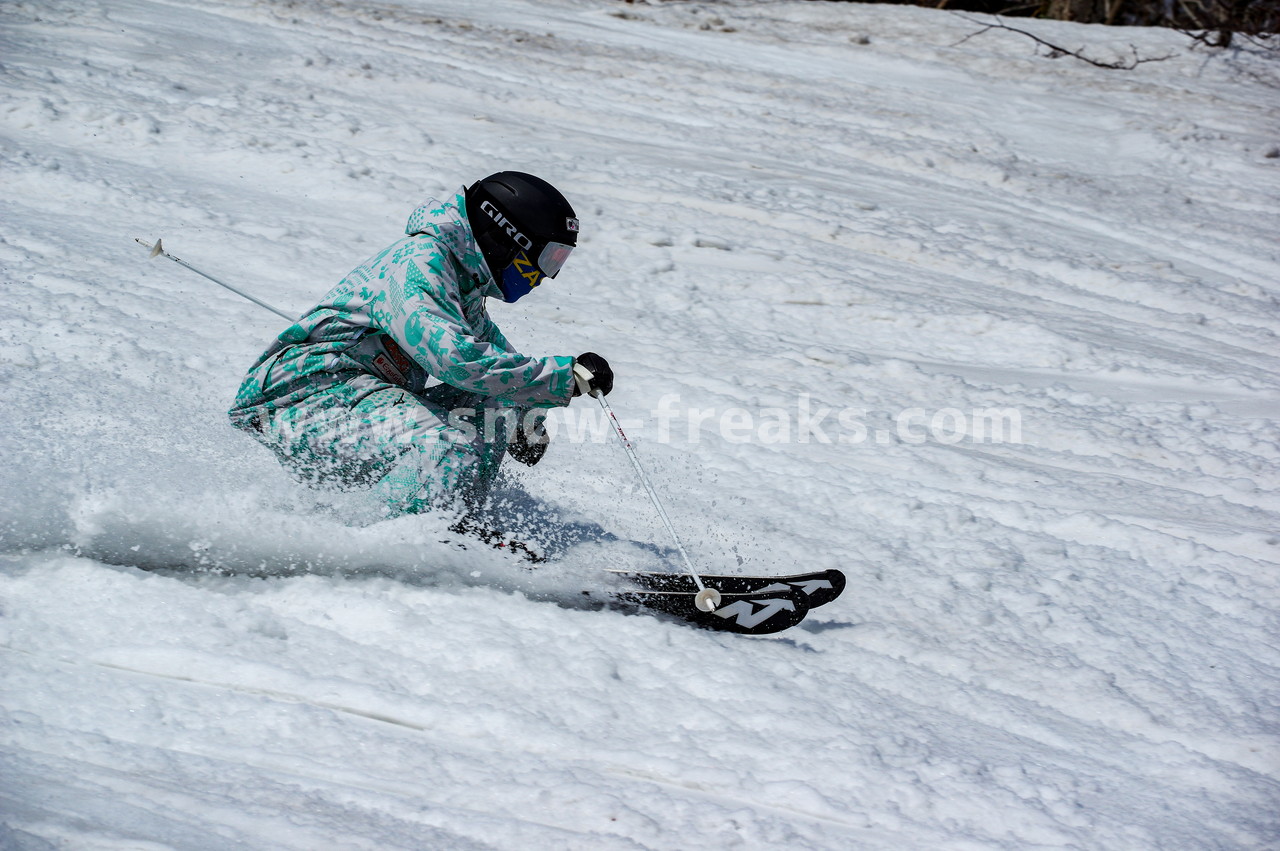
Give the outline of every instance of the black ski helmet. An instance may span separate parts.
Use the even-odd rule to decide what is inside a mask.
[[[579,225],[573,209],[561,193],[545,180],[524,172],[504,171],[489,176],[473,184],[465,192],[467,218],[490,271],[502,288],[506,301],[514,301],[538,283],[542,276],[555,277],[577,240]],[[505,274],[522,253],[526,267],[518,277]],[[529,283],[522,286],[520,277]]]

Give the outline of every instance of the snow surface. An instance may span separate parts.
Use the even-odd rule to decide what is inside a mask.
[[[1280,346],[1280,65],[1255,51],[1194,52],[1178,33],[1026,21],[1020,27],[1100,57],[1171,56],[1123,73],[1038,54],[1031,41],[940,10],[822,3],[390,0],[8,0],[0,6],[2,512],[0,516],[0,847],[29,849],[684,849],[1251,849],[1280,847]],[[560,563],[533,576],[498,554],[443,546],[437,517],[344,526],[349,497],[306,491],[223,417],[243,371],[278,330],[279,319],[134,244],[140,236],[291,311],[302,311],[357,262],[395,239],[417,202],[502,167],[535,171],[563,187],[584,220],[582,244],[562,276],[517,306],[494,308],[509,336],[532,354],[605,353],[619,373],[613,396],[695,562],[713,571],[841,567],[850,575],[846,596],[775,639],[736,638],[575,603],[601,562],[678,566],[621,450],[602,429],[584,443],[561,437],[539,468],[512,472],[503,493],[529,525],[600,541],[562,547]],[[804,406],[850,413],[862,443],[718,427]],[[937,411],[1017,410],[1021,442],[919,436]],[[668,394],[679,414],[663,442],[653,413]],[[923,418],[904,436],[894,420],[915,407]]]

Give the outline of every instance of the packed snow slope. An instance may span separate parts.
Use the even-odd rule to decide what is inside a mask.
[[[11,0],[0,5],[0,377],[5,415],[0,430],[0,847],[238,849],[1255,849],[1280,846],[1280,345],[1280,64],[1255,51],[1195,52],[1178,33],[1023,21],[1028,31],[1099,58],[1168,57],[1125,73],[1040,54],[1031,40],[944,11],[822,3],[391,0]],[[396,239],[415,204],[504,167],[536,172],[562,187],[583,218],[582,243],[562,275],[517,305],[493,308],[509,337],[531,354],[604,353],[619,375],[613,396],[694,560],[708,570],[764,572],[839,566],[850,576],[846,596],[775,639],[741,639],[575,602],[609,563],[679,568],[622,451],[579,399],[542,465],[510,474],[500,491],[510,523],[558,548],[559,562],[535,575],[497,554],[447,546],[438,517],[356,522],[360,495],[309,492],[224,419],[241,374],[283,325],[276,317],[134,244],[141,237],[292,312],[302,312],[354,265]]]

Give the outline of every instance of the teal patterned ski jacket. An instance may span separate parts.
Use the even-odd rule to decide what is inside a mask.
[[[466,217],[464,194],[460,191],[449,201],[430,200],[413,211],[407,224],[405,237],[357,267],[297,322],[285,330],[248,371],[229,414],[238,427],[255,427],[252,422],[362,373],[371,373],[418,394],[430,376],[464,391],[490,398],[490,404],[520,408],[545,408],[566,405],[571,399],[573,357],[528,357],[515,351],[488,315],[484,299],[502,295],[479,250]]]

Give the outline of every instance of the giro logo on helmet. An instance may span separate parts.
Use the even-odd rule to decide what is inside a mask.
[[[518,245],[528,251],[533,250],[533,242],[527,237],[489,201],[485,200],[481,204],[481,210],[484,212],[500,226],[504,228],[507,235]]]

